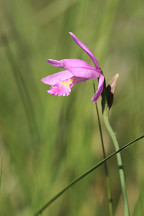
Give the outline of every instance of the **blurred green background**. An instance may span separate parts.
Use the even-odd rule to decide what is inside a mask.
[[[97,119],[94,103],[90,103],[93,93],[92,79],[73,87],[70,97],[51,96],[46,92],[49,87],[41,82],[41,78],[59,71],[59,68],[55,68],[46,63],[46,59],[80,58],[91,64],[91,60],[73,41],[68,33],[70,31],[76,34],[91,50],[98,60],[108,83],[116,73],[120,74],[115,93],[115,100],[110,115],[110,121],[121,146],[143,134],[144,128],[144,11],[144,0],[104,0],[100,1],[96,0],[40,0],[15,0],[11,1],[5,0],[0,0],[0,63],[1,67],[0,74],[0,165],[1,169],[0,176],[1,181],[0,194],[0,216],[23,216],[32,215],[53,196],[74,179],[82,174],[103,158]],[[47,209],[42,215],[61,216],[80,216],[109,215],[104,167],[102,166],[80,182],[67,192]],[[122,153],[125,171],[128,197],[131,215],[138,216],[144,216],[144,156],[144,140]],[[115,215],[120,216],[124,215],[116,157],[108,161],[114,206]],[[101,119],[107,156],[115,150]],[[99,99],[98,105],[101,116],[101,99]]]

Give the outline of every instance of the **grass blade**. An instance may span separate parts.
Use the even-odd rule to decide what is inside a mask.
[[[50,200],[39,210],[34,215],[34,216],[38,216],[39,215],[48,207],[55,201],[63,194],[74,185],[85,177],[91,173],[96,169],[102,165],[108,160],[115,156],[115,155],[129,147],[136,142],[144,138],[144,135],[143,135],[139,137],[125,145],[123,147],[111,154],[107,157],[99,162],[99,163],[89,170],[79,177],[77,178],[73,181],[67,186],[57,194]]]

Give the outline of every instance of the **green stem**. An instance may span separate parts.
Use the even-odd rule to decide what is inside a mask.
[[[119,153],[115,156],[117,156],[117,161],[119,170],[120,182],[121,182],[122,194],[124,205],[125,216],[129,216],[130,215],[129,211],[128,200],[127,196],[126,187],[124,171],[122,160],[121,153]],[[109,122],[108,115],[108,106],[107,101],[106,88],[106,84],[104,87],[103,96],[102,94],[104,106],[103,111],[103,116],[105,125],[110,135],[114,145],[115,150],[118,151],[120,149],[119,146],[116,136]]]
[[[112,192],[111,191],[110,180],[108,168],[107,161],[106,163],[105,161],[104,166],[106,177],[106,181],[107,191],[109,204],[109,208],[110,216],[113,216],[114,215],[113,208]],[[104,144],[102,130],[100,119],[99,114],[97,103],[98,102],[95,102],[95,106],[97,114],[98,120],[99,129],[100,133],[101,143],[102,145],[103,157],[106,158],[106,156]],[[93,81],[94,94],[96,92],[95,85]]]
[[[94,171],[95,169],[104,164],[104,163],[115,155],[119,153],[119,152],[124,150],[125,149],[129,147],[134,143],[144,138],[144,135],[142,135],[142,136],[138,138],[123,146],[122,148],[115,152],[109,155],[109,156],[102,160],[96,165],[92,168],[76,179],[62,190],[58,193],[50,200],[35,214],[34,215],[34,216],[38,216],[39,215],[51,204],[58,198],[74,185],[88,175]]]

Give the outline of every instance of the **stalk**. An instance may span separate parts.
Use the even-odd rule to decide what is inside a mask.
[[[104,89],[102,95],[102,99],[103,113],[103,117],[105,125],[112,140],[114,145],[115,151],[118,151],[120,149],[119,144],[117,140],[116,136],[110,124],[108,116],[109,108],[108,103],[107,90],[105,82],[104,85]],[[117,157],[117,161],[119,173],[121,185],[123,201],[124,203],[124,208],[125,216],[130,216],[128,202],[126,187],[126,185],[124,171],[122,159],[120,151],[116,156]]]
[[[112,193],[111,191],[110,180],[108,168],[107,162],[105,160],[104,166],[106,178],[106,183],[107,191],[109,206],[109,210],[110,216],[114,216],[113,207]],[[101,141],[103,154],[104,160],[106,157],[105,149],[104,145],[103,136],[101,124],[99,114],[97,103],[98,102],[95,102],[95,106],[98,119],[98,122],[100,134]],[[93,81],[94,94],[96,92],[95,85]]]

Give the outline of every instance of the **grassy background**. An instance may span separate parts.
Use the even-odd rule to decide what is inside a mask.
[[[116,89],[114,105],[111,112],[110,120],[121,146],[143,134],[144,128],[144,101],[143,96],[144,86],[143,82],[144,78],[144,32],[143,25],[144,19],[143,8],[144,4],[142,0],[133,1],[127,0],[123,1],[117,0],[57,0],[53,1],[23,0],[0,0],[0,62],[1,66],[0,75],[0,164],[2,168],[0,174],[1,183],[0,192],[0,215],[23,216],[31,215],[71,181],[102,159],[102,151],[96,114],[94,104],[90,102],[93,95],[92,80],[75,86],[69,97],[60,97],[48,95],[46,91],[49,87],[41,83],[40,79],[59,70],[47,64],[45,59],[80,58],[91,63],[89,58],[72,40],[67,32],[71,31],[76,34],[93,52],[98,60],[108,83],[117,72],[120,76]],[[45,211],[42,215],[63,216],[82,216],[109,215],[104,169],[102,166],[75,186]],[[144,159],[143,155],[144,151],[143,140],[142,142],[122,153],[125,170],[128,196],[131,215],[136,216],[144,216],[144,174],[143,167]],[[116,159],[114,158],[108,162],[114,203],[115,216],[124,216],[122,199]],[[114,150],[113,145],[102,122],[103,127],[104,139],[107,155]],[[98,104],[101,111],[100,98]]]

